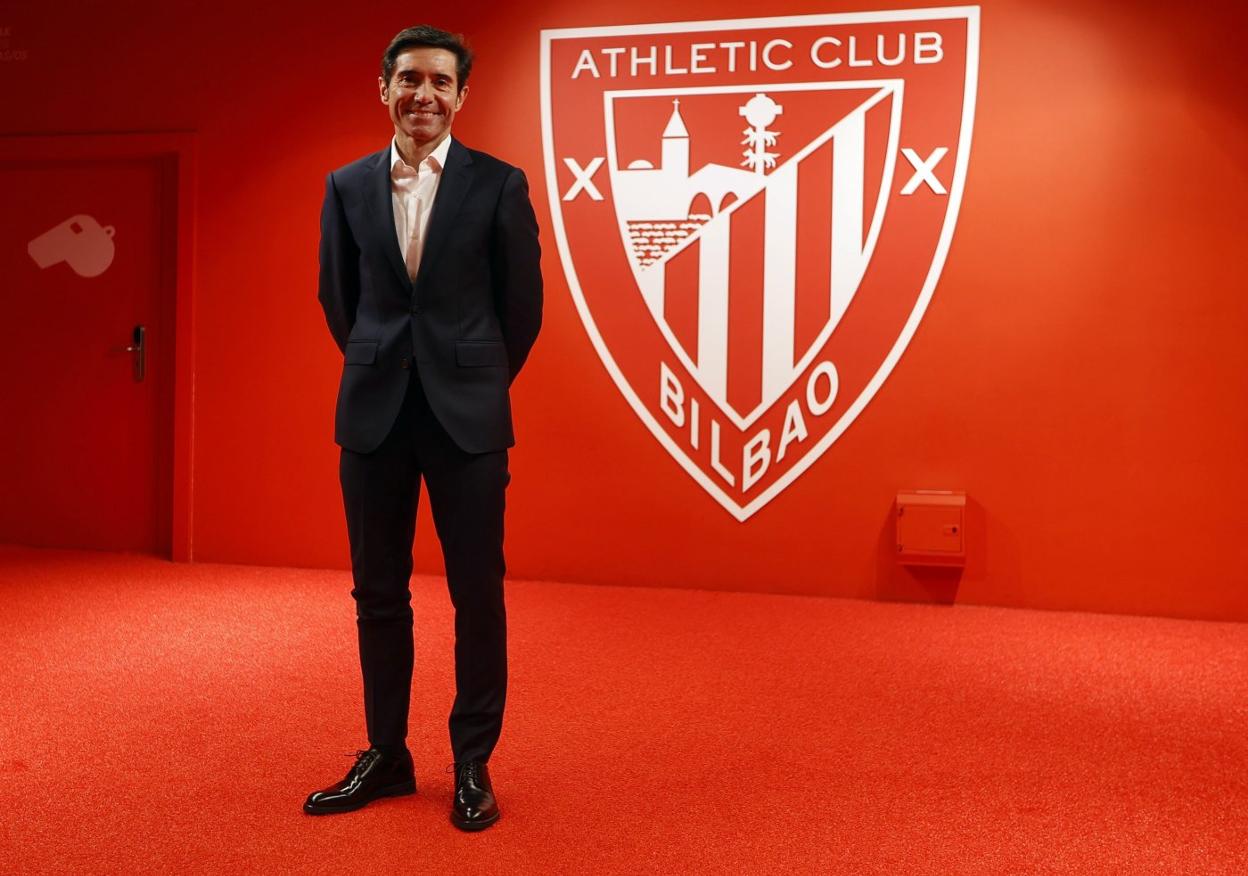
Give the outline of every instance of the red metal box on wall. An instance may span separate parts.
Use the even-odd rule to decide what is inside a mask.
[[[965,564],[965,516],[966,496],[964,492],[941,490],[915,490],[899,492],[896,502],[896,535],[898,562],[909,565],[928,565],[961,566]]]

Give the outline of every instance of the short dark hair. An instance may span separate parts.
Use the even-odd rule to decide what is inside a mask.
[[[457,89],[461,90],[465,87],[471,71],[474,56],[461,34],[454,34],[423,24],[406,28],[398,33],[392,40],[383,54],[381,67],[383,81],[388,85],[393,74],[399,55],[409,49],[423,47],[441,48],[451,52],[456,56]]]

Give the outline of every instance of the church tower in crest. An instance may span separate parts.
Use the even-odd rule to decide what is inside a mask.
[[[664,179],[682,183],[689,178],[689,163],[690,157],[689,134],[679,110],[679,99],[673,99],[674,109],[662,136],[662,147],[661,168]]]

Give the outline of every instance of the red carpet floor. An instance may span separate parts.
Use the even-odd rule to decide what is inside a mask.
[[[1248,625],[1060,613],[509,581],[511,684],[504,736],[490,765],[504,815],[496,827],[475,836],[456,832],[447,819],[451,786],[446,720],[453,692],[450,609],[443,580],[419,577],[413,584],[418,639],[410,740],[421,792],[344,815],[312,819],[299,811],[305,794],[341,778],[364,739],[353,616],[346,573],[214,565],[176,565],[145,557],[0,548],[0,624],[6,641],[0,667],[0,871],[90,873],[1243,873],[1248,872]]]

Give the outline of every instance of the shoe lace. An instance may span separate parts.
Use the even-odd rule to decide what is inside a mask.
[[[480,763],[476,761],[461,762],[463,763],[455,762],[447,766],[446,773],[455,773],[457,780],[470,781],[475,784],[481,784]]]

